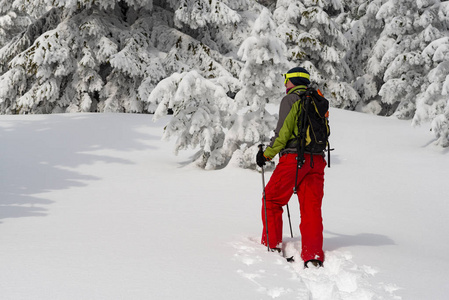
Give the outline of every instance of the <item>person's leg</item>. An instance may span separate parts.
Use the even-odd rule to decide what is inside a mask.
[[[296,168],[296,156],[292,154],[286,154],[280,158],[279,162],[270,179],[265,189],[267,212],[268,232],[269,248],[276,248],[282,241],[282,235],[283,221],[282,217],[283,211],[283,206],[287,204],[290,199],[293,192]],[[263,225],[262,244],[267,245],[266,239],[265,218],[265,209],[263,205],[264,200],[262,197],[262,221]]]
[[[314,168],[309,168],[310,161],[306,161],[305,165],[309,170],[300,183],[298,196],[300,204],[300,209],[301,217],[300,228],[302,243],[302,247],[301,258],[306,262],[310,260],[318,260],[322,262],[324,261],[323,243],[323,228],[321,208],[322,203],[322,199],[324,195],[324,168],[326,164],[324,158],[314,156]]]

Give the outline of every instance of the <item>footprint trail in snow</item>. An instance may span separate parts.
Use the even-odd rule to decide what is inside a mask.
[[[284,242],[283,249],[287,257],[294,255],[296,261],[292,263],[287,262],[284,258],[276,253],[268,252],[264,246],[260,245],[258,238],[248,238],[231,244],[235,250],[234,259],[241,263],[241,268],[237,269],[237,274],[247,281],[256,291],[257,299],[293,299],[316,300],[370,300],[389,299],[398,300],[402,298],[394,294],[399,288],[393,284],[373,283],[373,278],[377,272],[374,268],[367,266],[357,266],[352,260],[351,254],[347,252],[331,251],[325,252],[326,260],[323,268],[304,269],[298,249],[301,249],[300,239],[288,239]]]

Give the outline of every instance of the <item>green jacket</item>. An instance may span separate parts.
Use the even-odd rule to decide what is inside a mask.
[[[307,87],[305,86],[296,86],[290,90],[286,96],[282,100],[280,105],[278,122],[275,131],[275,136],[271,140],[271,142],[264,152],[264,156],[270,160],[274,158],[279,152],[296,152],[296,148],[287,148],[287,143],[298,135],[298,127],[297,125],[298,113],[301,103],[299,95],[293,92],[298,91],[305,91]]]

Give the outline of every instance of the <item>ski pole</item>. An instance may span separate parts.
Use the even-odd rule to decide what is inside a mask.
[[[289,207],[287,203],[287,209],[289,224],[291,236],[292,239],[293,237],[292,228],[290,216]]]
[[[269,244],[268,228],[267,215],[266,201],[265,186],[264,172],[264,168],[263,166],[261,167],[262,171],[262,178],[263,196],[263,202],[265,218],[266,239],[267,245],[267,251],[270,251]],[[262,151],[263,151],[263,144],[259,145],[259,150]]]
[[[264,205],[265,223],[266,235],[267,247],[267,251],[270,251],[269,244],[268,226],[267,217],[266,197],[265,190],[265,184],[264,173],[264,169],[262,165],[262,177],[263,193]]]

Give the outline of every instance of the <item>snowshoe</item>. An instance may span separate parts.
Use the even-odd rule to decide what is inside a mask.
[[[312,259],[314,260],[310,260],[304,263],[304,268],[314,267],[315,268],[323,267],[323,262],[322,262],[319,260]]]

